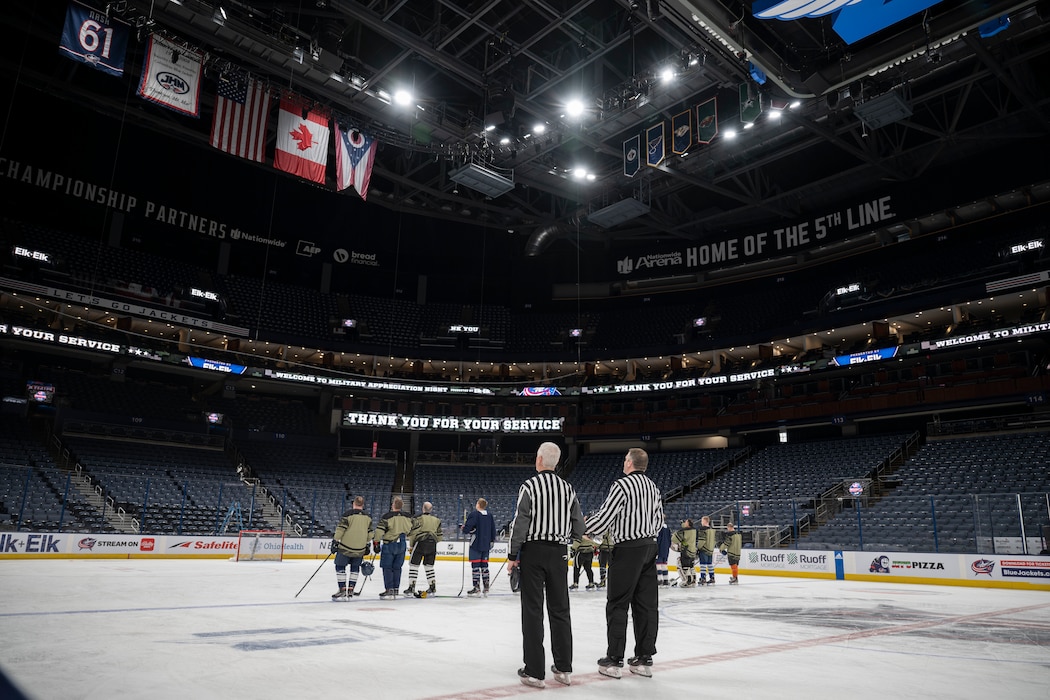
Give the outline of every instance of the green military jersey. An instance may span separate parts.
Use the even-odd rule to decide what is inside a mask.
[[[672,545],[678,545],[674,548],[681,553],[695,559],[697,551],[697,534],[696,530],[691,528],[684,528],[675,532],[672,536]]]
[[[371,515],[361,510],[351,510],[344,514],[337,525],[333,538],[336,543],[338,552],[348,556],[355,557],[365,556],[368,552],[368,545],[374,538]]]
[[[399,511],[390,511],[381,518],[375,530],[375,539],[379,540],[384,543],[391,543],[397,540],[403,535],[407,538],[411,531],[413,526],[413,519]]]
[[[412,528],[409,534],[409,539],[410,545],[414,547],[416,543],[422,540],[438,542],[443,541],[443,533],[441,520],[436,516],[431,513],[424,513],[414,518]]]

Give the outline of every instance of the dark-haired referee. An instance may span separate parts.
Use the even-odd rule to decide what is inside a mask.
[[[569,686],[571,682],[573,644],[567,579],[568,543],[584,534],[585,523],[576,492],[570,484],[554,473],[562,452],[554,442],[543,442],[538,449],[535,463],[537,474],[524,482],[520,487],[509,547],[507,569],[511,574],[520,567],[520,583],[524,666],[517,672],[521,682],[531,687],[543,688],[546,674],[543,643],[544,629],[542,613],[546,593],[553,665],[551,669],[556,681]]]
[[[652,657],[656,652],[659,601],[656,562],[657,546],[656,539],[664,521],[660,489],[645,475],[649,456],[641,448],[631,448],[624,458],[623,476],[614,482],[603,505],[586,520],[588,534],[610,532],[615,542],[609,567],[606,613],[607,621],[607,654],[598,661],[600,674],[620,678],[625,652],[628,608],[631,612],[635,642],[634,655],[627,661],[632,673],[651,678]]]

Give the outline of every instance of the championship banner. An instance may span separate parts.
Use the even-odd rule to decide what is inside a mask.
[[[624,175],[628,177],[633,177],[640,171],[640,135],[636,135],[631,138],[623,141],[624,165]]]
[[[708,144],[714,139],[718,132],[717,107],[717,97],[713,97],[705,102],[700,104],[696,107],[697,141],[700,144]]]
[[[181,114],[198,118],[199,114],[200,90],[203,58],[201,54],[191,49],[179,46],[155,34],[151,34],[144,67],[138,93],[142,98]]]
[[[664,123],[661,122],[646,129],[647,154],[647,166],[655,167],[661,164],[665,157],[665,152]]]
[[[123,75],[126,49],[130,32],[129,26],[118,20],[112,20],[103,13],[76,3],[69,3],[59,46],[60,53],[71,59],[85,63],[101,71],[118,77]]]
[[[689,148],[692,143],[691,114],[689,110],[676,115],[672,119],[672,152],[679,155],[687,153]]]

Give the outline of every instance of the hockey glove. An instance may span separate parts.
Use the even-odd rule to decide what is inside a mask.
[[[372,546],[373,552],[377,554],[379,554],[381,550],[381,546],[379,541],[373,541]]]
[[[338,546],[337,541],[333,539],[330,544],[330,552],[335,553],[338,551]]]

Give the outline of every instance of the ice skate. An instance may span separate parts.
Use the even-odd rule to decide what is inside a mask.
[[[559,671],[554,664],[550,668],[554,678],[557,682],[567,686],[571,685],[571,673]]]
[[[467,596],[476,598],[481,596],[482,591],[479,587],[475,586],[475,587],[468,591]]]
[[[403,592],[403,595],[407,596],[410,595],[414,595],[416,592],[414,583],[408,586]]]
[[[517,672],[522,684],[530,687],[539,688],[544,688],[545,684],[543,680],[532,677],[527,674],[525,668],[520,668]]]
[[[341,588],[331,596],[332,600],[342,600],[347,597],[347,593],[345,588]]]
[[[651,656],[638,656],[628,659],[628,665],[630,670],[633,674],[645,677],[652,677],[652,673],[651,668],[652,664],[652,660]]]
[[[613,678],[619,679],[622,675],[623,660],[618,658],[608,657],[604,657],[598,660],[598,670],[600,674]]]

